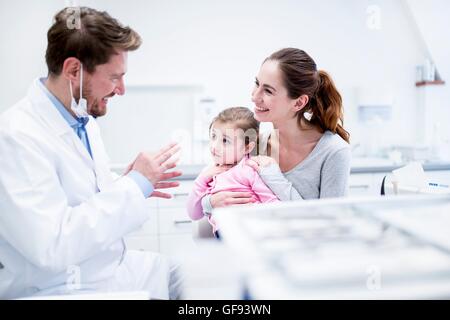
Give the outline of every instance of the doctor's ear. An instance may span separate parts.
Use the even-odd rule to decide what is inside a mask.
[[[301,95],[297,100],[294,107],[294,110],[297,112],[301,110],[307,105],[309,101],[309,97],[306,95]]]
[[[81,63],[78,59],[73,57],[69,57],[64,61],[61,75],[68,80],[78,80],[78,78],[80,74]]]

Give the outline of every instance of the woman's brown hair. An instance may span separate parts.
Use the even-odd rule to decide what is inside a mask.
[[[96,66],[107,63],[112,55],[117,53],[117,50],[132,51],[138,49],[142,41],[138,33],[129,27],[123,26],[106,12],[102,12],[86,7],[69,7],[62,10],[55,15],[53,24],[48,31],[47,36],[48,43],[45,57],[48,69],[50,75],[58,75],[61,73],[64,61],[70,57],[74,57],[80,60],[86,70],[90,73],[94,72]]]
[[[288,92],[288,96],[292,99],[296,99],[303,95],[307,95],[309,100],[305,107],[296,114],[299,126],[305,120],[318,128],[323,132],[327,130],[338,134],[348,143],[350,134],[343,128],[343,113],[342,98],[335,86],[333,81],[328,73],[322,70],[318,70],[315,62],[307,53],[302,50],[294,48],[286,48],[278,51],[269,56],[265,61],[270,60],[277,62],[282,74],[283,80]],[[305,117],[305,113],[312,114],[309,120]]]

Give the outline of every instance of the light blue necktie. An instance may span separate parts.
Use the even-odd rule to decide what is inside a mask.
[[[91,151],[88,137],[87,132],[85,127],[89,120],[89,118],[85,117],[77,119],[76,130],[76,132],[81,141],[84,145],[92,158],[92,154]]]

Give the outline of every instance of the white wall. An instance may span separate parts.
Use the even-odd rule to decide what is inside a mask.
[[[292,46],[304,49],[315,59],[319,67],[330,72],[343,94],[346,110],[346,122],[355,142],[367,141],[367,130],[358,124],[356,114],[357,103],[391,103],[393,107],[393,119],[381,128],[375,127],[378,144],[412,144],[418,139],[415,125],[418,121],[417,91],[414,85],[416,65],[422,63],[426,55],[426,50],[413,27],[401,1],[383,0],[322,0],[318,1],[296,0],[284,0],[269,2],[254,0],[213,1],[209,0],[177,1],[136,0],[122,1],[92,0],[78,3],[106,10],[123,22],[132,26],[143,36],[144,43],[140,50],[130,55],[127,82],[134,84],[161,84],[195,85],[202,86],[204,94],[215,96],[220,107],[239,105],[251,106],[250,94],[254,79],[262,60],[272,52],[283,47]],[[0,110],[19,98],[24,92],[32,78],[44,72],[45,33],[50,23],[52,14],[65,2],[53,0],[44,3],[21,0],[6,4],[1,2],[0,19],[0,32],[2,47],[9,49],[0,51],[4,74],[0,81],[3,94],[0,98]],[[367,9],[369,5],[377,5],[381,11],[381,30],[372,30],[367,27]],[[159,141],[165,140],[158,133],[163,122],[159,117],[158,108],[154,108],[148,121]],[[184,117],[191,112],[192,104],[180,106],[180,117]],[[112,108],[121,104],[118,100],[110,104]],[[164,129],[170,123],[170,119],[164,119]],[[111,121],[111,127],[117,125]],[[102,121],[107,124],[108,118]]]
[[[406,2],[419,34],[428,51],[429,57],[433,60],[442,79],[447,82],[445,86],[432,86],[419,89],[424,101],[422,115],[425,122],[423,140],[428,143],[433,143],[434,135],[435,134],[434,127],[438,122],[440,128],[438,133],[441,138],[441,147],[446,155],[450,155],[450,127],[447,123],[450,118],[450,91],[448,87],[450,82],[450,42],[447,34],[450,29],[450,21],[449,17],[450,9],[450,2],[443,0],[430,0],[426,1],[414,0],[406,0]]]
[[[0,0],[0,40],[1,48],[0,53],[1,69],[0,86],[1,90],[0,103],[0,111],[4,110],[23,96],[33,78],[46,73],[45,61],[46,33],[51,24],[52,18],[55,12],[60,8],[63,1],[59,0],[33,1],[20,0],[14,1]]]

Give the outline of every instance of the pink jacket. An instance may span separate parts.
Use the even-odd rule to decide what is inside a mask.
[[[265,184],[257,172],[251,167],[245,164],[246,157],[235,166],[227,171],[213,177],[213,180],[208,182],[204,177],[199,176],[195,181],[194,186],[190,193],[187,204],[188,213],[191,219],[198,220],[204,217],[201,201],[204,196],[208,194],[214,194],[221,191],[250,192],[253,194],[252,199],[254,203],[262,203],[280,201]],[[208,217],[210,223],[213,227],[213,231],[218,230],[212,216]]]

